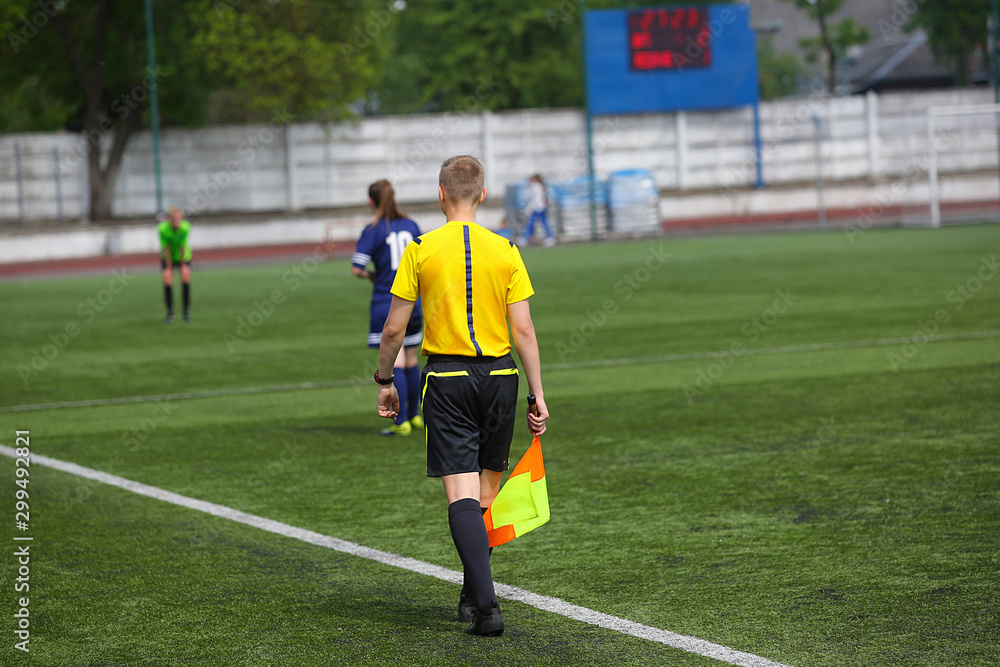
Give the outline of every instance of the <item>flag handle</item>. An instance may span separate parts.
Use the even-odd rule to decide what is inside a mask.
[[[529,407],[529,411],[535,416],[539,416],[539,411],[537,406],[536,397],[532,394],[527,395],[527,402]]]

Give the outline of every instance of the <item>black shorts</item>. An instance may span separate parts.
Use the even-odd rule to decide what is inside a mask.
[[[422,374],[422,402],[427,448],[427,476],[434,477],[470,472],[480,472],[484,469],[503,471],[508,468],[509,451],[513,434],[518,387],[518,370],[510,354],[498,358],[485,358],[430,355]]]
[[[172,265],[175,267],[179,267],[185,265],[186,265],[190,268],[192,262],[183,260],[180,262],[176,262]],[[166,270],[167,266],[165,256],[164,258],[161,254],[160,258],[161,262],[161,270]]]

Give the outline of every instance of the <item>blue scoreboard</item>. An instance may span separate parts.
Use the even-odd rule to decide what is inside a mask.
[[[602,114],[731,108],[759,104],[758,68],[755,35],[750,26],[749,7],[744,4],[720,4],[704,6],[682,6],[590,11],[586,12],[586,67],[588,102],[591,114]]]

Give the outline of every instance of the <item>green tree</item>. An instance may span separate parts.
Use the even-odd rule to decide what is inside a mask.
[[[988,43],[987,24],[990,8],[989,0],[924,0],[917,4],[917,8],[907,25],[907,29],[912,30],[922,28],[928,36],[928,40],[934,54],[939,58],[955,65],[957,81],[963,85],[970,83],[974,67],[974,52]]]
[[[807,61],[813,63],[822,60],[825,68],[828,88],[831,93],[836,91],[837,64],[846,54],[851,47],[866,44],[871,37],[868,30],[849,17],[834,23],[833,17],[842,9],[845,0],[783,0],[806,12],[816,22],[820,33],[817,37],[800,40],[799,44],[805,53]]]
[[[192,16],[193,30],[191,45],[199,54],[205,72],[219,81],[220,89],[228,94],[247,115],[242,120],[263,120],[271,118],[276,110],[286,109],[298,117],[335,121],[349,114],[349,106],[362,98],[374,81],[380,52],[376,49],[348,48],[358,35],[375,30],[393,18],[385,2],[358,0],[288,0],[274,1],[214,0],[214,11],[198,12]]]
[[[14,107],[8,111],[7,118],[22,130],[47,130],[57,123],[82,130],[86,138],[91,200],[91,219],[103,219],[109,216],[110,195],[129,136],[140,120],[136,90],[140,90],[144,101],[148,89],[143,86],[144,41],[140,38],[143,16],[141,2],[117,3],[106,0],[87,2],[35,2],[7,0],[0,14],[4,20],[2,31],[6,36],[1,72],[4,88],[33,93],[34,100],[44,100],[49,113],[33,119],[24,117],[23,110],[32,107],[30,96],[24,95],[12,101],[26,103],[20,115]],[[112,140],[107,161],[100,160],[106,137]],[[136,24],[137,30],[124,29],[131,24]]]
[[[374,73],[371,53],[361,53],[349,59],[342,47],[375,8],[374,0],[343,0],[334,4],[318,0],[159,0],[154,4],[158,69],[151,73],[147,68],[144,3],[137,0],[0,0],[0,31],[6,42],[0,54],[0,88],[16,93],[4,101],[10,107],[0,114],[0,131],[52,130],[62,127],[83,131],[87,144],[91,220],[110,218],[112,193],[128,141],[148,120],[149,87],[155,78],[160,94],[162,122],[193,125],[203,121],[215,91],[239,90],[237,99],[247,120],[267,117],[275,111],[314,118],[336,118],[367,88]]]
[[[762,99],[770,100],[795,94],[798,90],[799,78],[805,74],[805,69],[796,57],[792,54],[779,52],[774,48],[773,40],[767,37],[763,37],[758,40],[758,54],[760,89]]]
[[[382,81],[377,90],[378,111],[392,113],[419,111],[502,109],[533,107],[579,106],[582,101],[582,80],[580,70],[580,20],[576,1],[554,2],[549,6],[530,0],[463,0],[452,2],[433,0],[410,0],[401,12],[384,45],[390,53]]]
[[[8,85],[4,85],[4,103],[0,105],[0,127],[9,132],[27,132],[43,129],[57,129],[65,126],[67,120],[73,113],[77,105],[50,91],[49,87],[43,84],[39,75],[31,75],[19,81],[12,82]]]

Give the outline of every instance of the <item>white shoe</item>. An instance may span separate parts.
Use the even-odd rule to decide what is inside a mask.
[[[555,237],[546,237],[544,241],[543,242],[543,246],[546,247],[551,247],[555,245],[556,245],[556,241]]]

